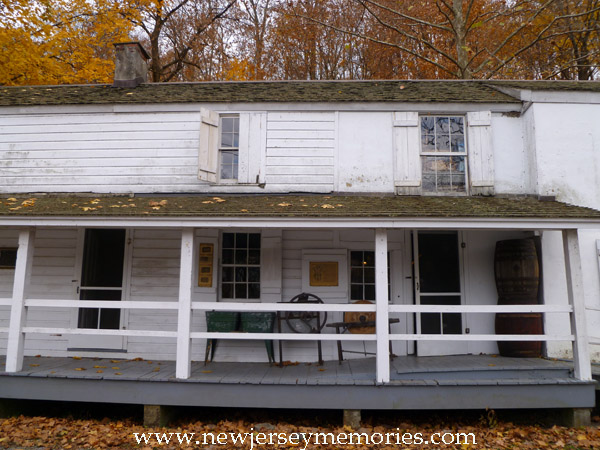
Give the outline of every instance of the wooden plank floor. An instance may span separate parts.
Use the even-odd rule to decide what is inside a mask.
[[[375,381],[375,358],[347,359],[340,364],[336,361],[326,361],[321,367],[315,363],[303,363],[291,364],[281,367],[264,363],[212,362],[206,365],[201,362],[192,362],[191,378],[187,382],[230,384],[299,385],[373,385]],[[530,373],[536,379],[549,378],[540,375],[547,371],[554,378],[568,378],[573,363],[537,358],[509,358],[486,355],[461,355],[455,356],[416,357],[412,356],[394,358],[391,363],[391,380],[447,380],[528,378],[525,374]],[[38,377],[116,380],[167,381],[175,379],[175,361],[126,360],[94,358],[25,357],[23,371],[15,374],[7,374],[1,370],[0,375]],[[4,367],[5,357],[0,356],[0,370]]]
[[[336,361],[327,361],[322,365],[302,363],[279,366],[266,363],[192,362],[191,378],[183,380],[175,379],[175,363],[171,361],[157,361],[93,358],[25,357],[23,371],[15,373],[0,372],[0,398],[185,406],[248,407],[326,409],[395,409],[414,410],[437,409],[534,408],[585,408],[594,406],[594,384],[572,378],[572,363],[540,359],[517,359],[488,356],[465,355],[432,357],[396,357],[391,361],[390,384],[378,385],[375,381],[376,358],[349,359],[340,364]],[[5,358],[0,356],[0,370],[4,370]]]

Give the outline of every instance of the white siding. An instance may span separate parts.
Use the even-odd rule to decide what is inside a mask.
[[[331,192],[334,188],[334,162],[336,143],[336,126],[335,113],[316,112],[310,113],[295,112],[291,113],[268,113],[267,122],[266,183],[269,190],[280,191]]]
[[[111,192],[115,193],[132,192],[183,192],[197,189],[201,185],[197,178],[199,122],[199,113],[164,113],[123,114],[116,113],[68,114],[39,114],[0,116],[0,166],[3,176],[0,182],[0,190],[4,192]]]
[[[62,229],[48,228],[39,228],[36,232],[31,282],[27,290],[27,296],[31,298],[68,300],[76,298],[73,280],[75,275],[77,232],[75,228]],[[73,310],[60,308],[30,308],[27,317],[27,326],[59,328],[70,327],[73,314]],[[57,335],[27,335],[25,342],[25,353],[29,355],[41,354],[55,356],[63,355],[68,345],[68,337]]]

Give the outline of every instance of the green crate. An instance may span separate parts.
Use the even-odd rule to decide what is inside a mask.
[[[276,313],[270,312],[241,312],[241,332],[258,333],[272,333],[276,317]],[[274,356],[273,340],[265,340],[265,345],[270,363],[275,363]]]

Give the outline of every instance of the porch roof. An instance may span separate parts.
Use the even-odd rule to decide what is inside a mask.
[[[375,195],[253,195],[137,196],[123,196],[107,195],[89,196],[73,195],[55,196],[41,195],[0,197],[0,217],[6,218],[31,217],[48,217],[131,218],[135,217],[174,218],[317,218],[328,219],[377,218],[478,219],[579,220],[600,222],[600,211],[589,208],[571,205],[552,200],[548,201],[529,197],[446,197]]]

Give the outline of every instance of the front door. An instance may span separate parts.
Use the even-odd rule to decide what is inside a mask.
[[[414,253],[416,264],[414,264],[415,276],[415,302],[419,305],[463,305],[462,276],[459,233],[454,231],[447,232],[425,231],[418,231],[413,236]],[[458,313],[421,313],[416,315],[416,328],[418,334],[434,334],[449,335],[462,334],[466,326],[464,314]],[[468,353],[468,343],[463,341],[439,340],[441,341],[417,341],[417,356],[464,354]]]
[[[81,269],[78,290],[79,299],[83,305],[90,300],[113,301],[117,302],[123,300],[124,284],[124,273],[126,246],[126,229],[85,229],[83,239],[83,250],[81,260]],[[121,328],[123,318],[120,310],[111,308],[92,308],[80,307],[75,318],[77,328],[86,329],[117,330]],[[74,349],[87,349],[122,350],[124,346],[124,339],[120,336],[108,336],[78,335],[71,338],[69,348]]]

